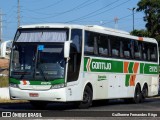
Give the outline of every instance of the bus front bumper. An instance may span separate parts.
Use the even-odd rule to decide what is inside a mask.
[[[66,100],[66,92],[65,88],[54,89],[44,90],[22,90],[18,88],[10,87],[9,88],[10,94],[10,98],[14,100],[33,100],[48,101],[63,102],[67,101]]]

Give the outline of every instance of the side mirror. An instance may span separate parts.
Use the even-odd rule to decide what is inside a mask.
[[[64,44],[64,58],[69,58],[70,47],[70,43],[71,45],[72,41],[65,41]]]

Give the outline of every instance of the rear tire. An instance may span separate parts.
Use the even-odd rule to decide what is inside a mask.
[[[142,103],[145,99],[146,98],[148,97],[148,89],[147,85],[145,85],[142,90]]]
[[[93,93],[90,87],[88,86],[86,86],[83,94],[83,101],[80,102],[78,106],[81,110],[82,109],[89,108],[92,104]]]
[[[41,109],[41,110],[46,108],[46,107],[48,103],[45,101],[30,101],[30,104],[36,109]]]
[[[134,96],[134,97],[133,101],[134,99],[134,103],[138,104],[139,103],[142,101],[142,95],[140,85],[136,85]]]

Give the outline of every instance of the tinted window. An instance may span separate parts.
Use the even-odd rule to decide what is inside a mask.
[[[94,55],[104,57],[110,57],[124,59],[131,59],[136,60],[149,61],[156,62],[158,58],[157,53],[157,45],[152,43],[126,38],[116,36],[108,35],[86,31],[85,34],[85,42],[84,51],[85,55]]]
[[[85,42],[84,51],[85,55],[98,55],[98,35],[96,33],[87,31],[85,33]]]
[[[122,50],[123,48],[123,52],[122,55],[123,53],[123,58],[129,59],[133,58],[133,52],[132,54],[133,49],[133,45],[131,41],[131,40],[124,38],[123,38],[122,42],[123,40]]]
[[[134,58],[138,60],[141,60],[142,56],[141,42],[136,40],[134,42]]]
[[[157,60],[157,48],[156,44],[150,44],[149,48],[150,50],[150,61],[152,61],[156,62]]]
[[[120,57],[120,39],[119,41],[118,37],[112,36],[108,36],[110,41],[111,47],[111,53],[112,57]]]
[[[108,47],[108,39],[107,35],[100,35],[98,41],[98,47],[99,55],[102,56],[108,56],[108,50],[109,52]]]
[[[149,44],[145,42],[143,42],[142,45],[142,59],[145,61],[150,61],[150,55]]]

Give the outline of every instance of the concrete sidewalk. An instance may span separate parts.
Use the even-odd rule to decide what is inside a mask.
[[[9,88],[7,87],[3,88],[0,88],[0,99],[10,99],[9,94]]]

